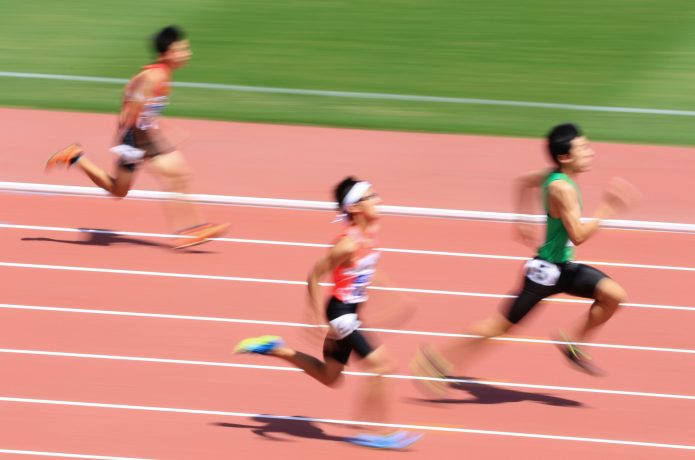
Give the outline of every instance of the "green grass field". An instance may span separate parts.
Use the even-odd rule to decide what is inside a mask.
[[[151,57],[146,38],[163,25],[176,22],[188,31],[195,58],[176,75],[179,81],[316,89],[668,109],[695,110],[695,2],[688,0],[586,0],[571,3],[546,0],[181,0],[160,1],[7,0],[0,23],[0,70],[6,71],[116,77],[127,78]],[[282,95],[176,88],[168,115],[218,119],[541,137],[552,123],[568,120],[580,122],[590,136],[597,139],[646,143],[695,145],[695,117],[599,113],[562,110]],[[1,78],[0,105],[112,112],[118,109],[121,86],[106,84]]]

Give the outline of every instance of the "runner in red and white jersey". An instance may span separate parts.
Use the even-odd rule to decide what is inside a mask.
[[[308,375],[325,385],[333,387],[338,382],[353,350],[368,372],[374,375],[368,378],[368,386],[359,405],[361,420],[385,422],[384,418],[390,404],[391,395],[382,376],[391,372],[392,365],[383,346],[375,347],[365,333],[359,329],[361,322],[357,312],[367,299],[367,289],[374,275],[379,254],[375,250],[375,238],[379,223],[379,216],[376,206],[380,201],[369,183],[348,177],[337,186],[335,192],[337,202],[348,225],[325,255],[316,263],[309,276],[309,301],[316,325],[322,325],[328,322],[329,330],[323,344],[323,361],[284,345],[282,338],[275,336],[263,336],[243,340],[235,348],[235,352],[262,354],[278,357],[305,371]],[[379,430],[373,433],[363,434],[347,440],[356,444],[370,447],[390,449],[403,449],[421,437],[404,431],[386,432]],[[320,279],[331,273],[335,285],[326,306],[322,309]]]
[[[79,144],[72,144],[51,156],[45,168],[77,165],[94,183],[116,197],[125,197],[131,189],[137,167],[146,161],[150,169],[165,186],[166,191],[182,194],[189,194],[189,173],[183,155],[172,145],[166,142],[159,129],[158,118],[162,110],[167,105],[172,72],[189,62],[191,55],[188,41],[179,27],[170,26],[161,30],[153,39],[153,44],[158,57],[154,63],[143,67],[128,83],[125,88],[118,123],[115,146],[111,150],[117,157],[116,171],[112,176],[89,160]],[[184,201],[168,201],[166,207],[174,230],[183,236],[173,244],[178,249],[202,243],[224,232],[229,225],[215,225],[204,223],[199,211],[192,203]]]

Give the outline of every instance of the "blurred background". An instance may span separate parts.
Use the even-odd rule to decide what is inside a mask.
[[[514,213],[513,179],[530,169],[550,166],[542,139],[552,126],[565,121],[579,123],[597,151],[595,170],[581,177],[585,214],[592,214],[612,176],[624,176],[644,194],[639,207],[615,218],[646,221],[683,232],[601,231],[577,255],[605,270],[629,291],[631,304],[603,330],[592,353],[611,374],[601,381],[573,372],[547,340],[550,332],[586,315],[586,304],[557,299],[493,360],[482,360],[466,374],[495,384],[471,381],[435,407],[417,396],[410,381],[396,379],[394,421],[510,433],[549,433],[552,441],[428,432],[411,458],[448,458],[439,452],[466,449],[469,458],[511,458],[511,452],[535,459],[681,459],[693,450],[693,324],[695,197],[691,188],[695,154],[695,0],[116,0],[3,0],[0,17],[0,121],[4,131],[0,179],[49,191],[44,194],[7,193],[15,188],[0,185],[4,288],[0,308],[0,368],[9,370],[1,381],[0,455],[11,449],[85,454],[81,458],[219,459],[232,454],[255,458],[309,458],[330,445],[332,460],[353,459],[357,450],[336,448],[348,430],[328,424],[239,416],[245,414],[303,415],[350,421],[360,379],[350,375],[338,396],[295,373],[257,366],[276,364],[230,354],[234,344],[245,337],[275,333],[315,354],[321,351],[305,337],[306,274],[341,228],[331,223],[334,212],[209,205],[201,208],[209,222],[231,222],[230,237],[184,253],[169,251],[170,229],[157,201],[63,196],[66,186],[93,186],[88,178],[73,169],[44,173],[49,154],[79,141],[92,161],[109,169],[114,166],[113,138],[124,82],[153,58],[150,37],[167,24],[179,25],[188,33],[193,60],[177,72],[162,131],[177,138],[194,177],[194,194],[329,201],[334,184],[350,173],[373,182],[387,205]],[[389,332],[383,335],[401,374],[409,374],[409,364],[419,344],[441,341],[494,312],[514,289],[530,249],[513,240],[511,224],[386,215],[379,245],[392,250],[379,263],[404,299],[384,290],[371,299]],[[16,397],[226,411],[209,413],[149,412],[15,401]],[[163,189],[152,174],[138,174],[135,191]],[[381,452],[360,451],[359,459],[383,458]],[[656,447],[627,446],[639,442],[657,442]],[[571,436],[571,445],[560,442],[557,436]]]
[[[693,113],[671,115],[646,113],[642,109],[691,110],[695,107],[695,3],[687,0],[586,0],[579,2],[559,2],[551,0],[348,0],[154,0],[142,1],[29,0],[4,2],[0,26],[2,71],[100,77],[127,78],[151,57],[148,37],[165,24],[179,24],[188,32],[195,59],[175,76],[176,81],[263,87],[238,91],[178,87],[167,115],[218,119],[438,132],[471,133],[539,137],[557,120],[575,120],[598,140],[685,145],[694,145]],[[58,109],[117,112],[121,84],[1,77],[0,105]],[[635,113],[609,112],[475,103],[418,101],[387,98],[386,94],[636,108]],[[365,98],[276,93],[268,92],[279,88],[378,93],[379,97]]]

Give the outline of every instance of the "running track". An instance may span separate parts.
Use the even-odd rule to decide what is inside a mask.
[[[630,231],[604,231],[579,251],[579,259],[624,266],[598,265],[629,289],[631,303],[603,330],[589,350],[609,376],[594,379],[569,369],[546,337],[555,329],[569,324],[587,310],[585,302],[548,301],[531,320],[469,369],[449,401],[425,401],[408,378],[408,362],[420,342],[437,343],[494,310],[513,289],[528,250],[512,240],[509,224],[398,217],[383,218],[382,267],[396,288],[410,292],[373,291],[372,307],[365,312],[374,335],[388,346],[398,367],[391,381],[396,400],[390,422],[421,427],[426,436],[407,453],[376,452],[353,447],[341,441],[355,432],[353,402],[365,376],[349,374],[339,390],[326,389],[271,358],[232,356],[229,349],[242,337],[268,333],[283,335],[288,342],[313,353],[319,350],[303,323],[305,273],[338,229],[329,213],[244,207],[204,206],[210,220],[233,222],[230,237],[181,254],[169,251],[160,205],[145,201],[0,194],[3,213],[0,263],[4,284],[0,316],[0,362],[4,371],[0,386],[0,453],[11,459],[28,457],[200,459],[253,458],[379,458],[399,455],[411,458],[552,458],[669,459],[692,458],[695,447],[695,343],[692,338],[695,310],[690,288],[695,280],[695,235]],[[187,145],[200,193],[328,200],[327,190],[343,174],[353,171],[374,181],[391,204],[508,211],[510,176],[526,167],[542,164],[537,142],[511,139],[369,132],[176,120],[173,125],[191,133]],[[88,185],[77,173],[42,174],[44,154],[79,137],[99,162],[110,159],[97,149],[107,144],[113,119],[109,116],[0,110],[4,124],[10,127],[10,155],[3,155],[3,180]],[[606,178],[619,173],[639,185],[645,195],[643,206],[629,217],[688,222],[686,188],[677,178],[695,167],[692,150],[603,144],[611,159],[599,159],[596,172],[582,185],[597,188]],[[665,158],[675,167],[672,178],[650,175]],[[422,153],[431,148],[441,153],[422,166]],[[109,230],[128,234],[76,232],[81,228]],[[156,188],[144,174],[136,188]],[[589,207],[599,194],[588,190]],[[346,144],[356,151],[346,160]],[[364,148],[377,160],[368,163]],[[405,310],[407,321],[396,319]]]

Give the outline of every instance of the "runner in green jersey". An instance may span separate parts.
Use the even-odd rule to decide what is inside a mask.
[[[588,314],[569,335],[561,334],[560,348],[564,355],[581,370],[596,375],[600,371],[589,362],[588,356],[577,347],[576,343],[585,341],[616,312],[620,304],[626,301],[627,294],[619,284],[600,271],[587,265],[572,262],[575,246],[582,244],[598,230],[600,221],[629,206],[636,192],[626,181],[615,179],[611,182],[591,220],[584,222],[580,220],[582,204],[581,193],[575,181],[577,175],[590,170],[594,154],[587,141],[574,124],[562,124],[553,128],[547,136],[548,150],[555,166],[550,170],[530,172],[517,180],[518,194],[517,209],[520,214],[529,214],[540,189],[540,197],[547,216],[545,239],[538,249],[535,257],[526,263],[522,290],[503,309],[501,313],[488,318],[472,326],[467,333],[481,337],[477,339],[457,339],[449,345],[438,350],[430,347],[422,347],[412,364],[413,371],[422,376],[447,376],[488,339],[505,333],[518,323],[544,298],[561,293],[594,299]],[[519,236],[528,244],[534,243],[534,232],[532,224],[518,223]],[[439,392],[445,388],[444,384],[424,380],[426,386]]]

